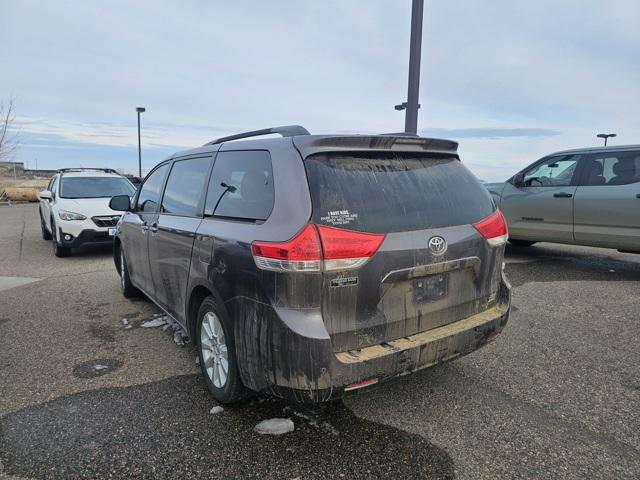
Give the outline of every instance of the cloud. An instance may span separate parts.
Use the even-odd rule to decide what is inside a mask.
[[[130,162],[121,151],[133,152],[137,146],[135,106],[143,106],[143,146],[149,154],[197,146],[219,136],[276,125],[301,124],[313,133],[351,132],[374,133],[402,131],[404,116],[392,107],[406,99],[410,3],[384,0],[303,2],[297,0],[228,2],[185,1],[176,3],[151,0],[96,2],[34,0],[2,3],[0,44],[12,46],[0,50],[0,65],[8,66],[0,77],[0,92],[15,93],[22,130],[27,136],[52,135],[46,139],[60,148],[38,148],[39,165],[61,161],[66,147],[69,161],[86,148],[85,162],[97,161]],[[618,132],[616,143],[635,143],[640,135],[640,88],[640,37],[637,33],[640,4],[639,0],[537,0],[533,2],[506,0],[454,0],[431,3],[425,8],[419,127],[424,135],[458,139],[466,161],[487,180],[505,178],[508,171],[552,151],[595,144],[597,131]],[[20,149],[17,159],[33,160],[32,147]]]
[[[430,137],[442,137],[454,139],[474,138],[489,139],[497,139],[511,137],[548,137],[560,135],[562,132],[555,130],[543,128],[459,128],[455,129],[441,128],[427,128],[419,131],[420,135]]]

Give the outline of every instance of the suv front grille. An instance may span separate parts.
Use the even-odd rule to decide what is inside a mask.
[[[121,216],[116,215],[114,216],[96,216],[92,217],[93,222],[99,227],[115,227]]]

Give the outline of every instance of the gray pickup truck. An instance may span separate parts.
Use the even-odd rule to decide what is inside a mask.
[[[611,248],[626,252],[640,253],[640,145],[632,145],[568,150],[551,154],[530,165],[503,183],[489,183],[485,185],[506,218],[509,229],[509,242],[515,245],[528,246],[536,242],[551,242]]]

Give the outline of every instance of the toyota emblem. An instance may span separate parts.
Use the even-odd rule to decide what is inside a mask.
[[[429,239],[428,244],[430,250],[433,255],[441,255],[445,253],[447,249],[447,242],[443,237],[439,236],[434,236]]]

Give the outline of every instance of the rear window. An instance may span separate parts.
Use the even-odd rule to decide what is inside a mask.
[[[467,168],[456,158],[435,158],[420,154],[394,152],[384,153],[347,155],[317,154],[306,159],[305,163],[313,206],[312,222],[357,231],[377,233],[399,232],[474,223],[490,215],[494,209],[490,194]]]

